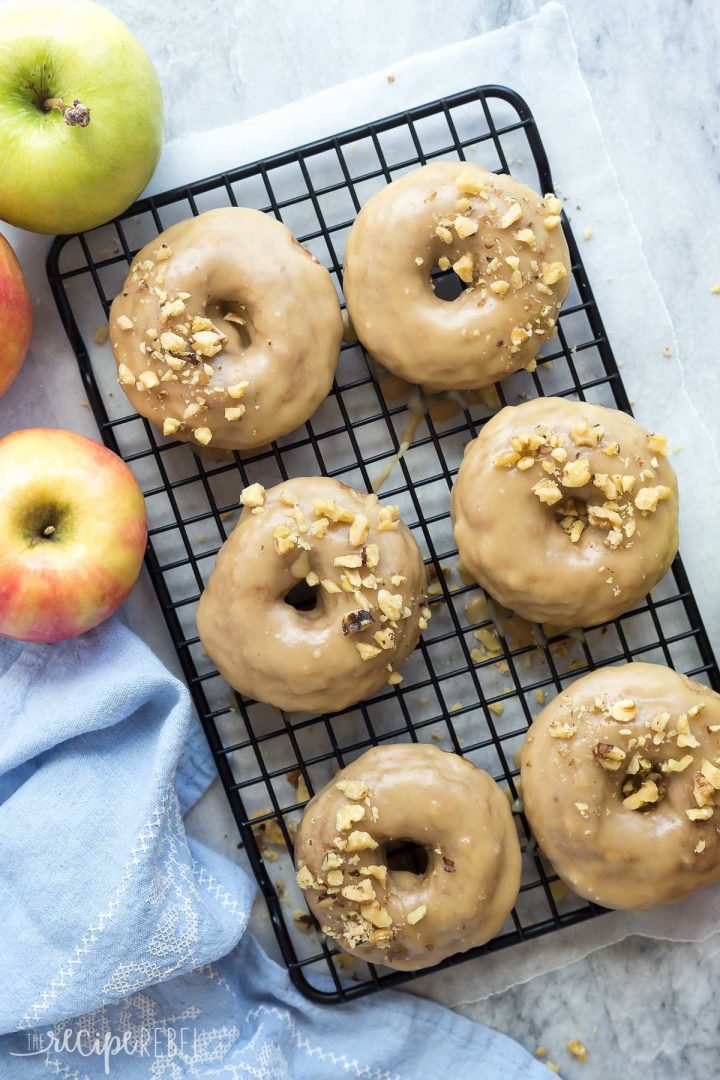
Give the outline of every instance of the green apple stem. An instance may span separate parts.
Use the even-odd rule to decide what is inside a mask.
[[[47,112],[57,108],[62,114],[67,125],[74,127],[87,127],[90,122],[90,109],[77,99],[74,99],[72,106],[69,106],[59,98],[48,98],[43,103],[43,109]]]

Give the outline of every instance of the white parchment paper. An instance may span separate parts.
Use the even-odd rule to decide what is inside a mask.
[[[705,430],[685,387],[684,368],[693,358],[681,355],[663,298],[648,269],[641,243],[607,154],[587,89],[578,67],[575,47],[564,10],[552,2],[531,19],[434,53],[420,55],[389,69],[325,92],[267,115],[219,130],[188,136],[168,146],[150,190],[160,191],[481,83],[505,83],[524,95],[534,113],[552,166],[556,190],[571,200],[567,206],[579,239],[591,227],[592,238],[582,241],[582,254],[637,417],[651,429],[663,432],[683,449],[673,457],[682,493],[681,548],[712,640],[720,638],[720,598],[712,539],[720,496],[717,432]],[[633,932],[677,940],[701,940],[713,932],[720,916],[720,888],[703,890],[685,903],[640,916],[615,914],[419,981],[413,988],[451,1004],[475,1000],[573,960]],[[11,230],[6,231],[24,266],[35,303],[36,330],[30,358],[14,389],[0,402],[0,434],[21,426],[48,424],[96,434],[73,356],[60,325],[43,271],[48,240]],[[149,584],[144,581],[128,607],[129,622],[171,666],[177,665]]]

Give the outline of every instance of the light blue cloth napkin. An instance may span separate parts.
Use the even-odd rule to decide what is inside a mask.
[[[95,1080],[110,1073],[129,1078],[275,1078],[289,1080],[324,1080],[344,1075],[371,1080],[429,1080],[447,1073],[459,1080],[530,1080],[547,1076],[547,1070],[510,1039],[411,995],[385,992],[376,998],[335,1008],[312,1005],[293,988],[285,971],[269,960],[245,931],[255,888],[241,869],[185,835],[182,816],[210,783],[215,771],[202,732],[191,716],[188,692],[127,629],[115,621],[63,646],[24,646],[0,640],[0,1033],[10,1033],[0,1040],[0,1079],[19,1080],[57,1074],[70,1080]]]

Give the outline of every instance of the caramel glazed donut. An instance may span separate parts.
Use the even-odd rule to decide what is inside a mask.
[[[561,203],[552,193],[543,197],[507,175],[498,176],[469,162],[440,162],[417,169],[386,186],[368,200],[350,231],[345,254],[344,290],[354,330],[365,347],[381,363],[401,378],[433,388],[448,389],[481,388],[521,368],[535,370],[535,357],[543,343],[555,334],[557,314],[570,288],[570,257],[561,226]],[[452,303],[435,296],[431,273],[436,265],[442,271],[452,269],[467,287]]]
[[[279,221],[250,208],[215,209],[173,226],[139,252],[110,311],[110,334],[120,382],[134,408],[169,436],[222,449],[241,450],[265,445],[307,421],[330,390],[338,359],[343,326],[339,303],[330,275]]]
[[[621,412],[596,405],[557,398],[540,398],[497,412],[466,450],[452,494],[451,509],[460,560],[470,573],[498,602],[531,621],[551,623],[563,628],[595,625],[616,617],[645,596],[667,571],[678,548],[678,502],[676,477],[666,458],[667,438],[647,432],[635,419]]]
[[[395,670],[413,650],[431,615],[426,603],[427,576],[422,557],[411,532],[400,519],[397,506],[380,506],[376,495],[364,495],[328,477],[290,479],[267,491],[257,483],[242,491],[243,514],[224,546],[197,609],[197,626],[204,648],[228,683],[242,694],[287,711],[336,712],[374,694],[384,683],[398,684],[402,676]],[[298,585],[306,593],[298,610],[285,600]]]
[[[297,833],[295,849],[297,881],[324,933],[348,952],[369,961],[407,971],[434,965],[447,957],[485,943],[500,931],[516,900],[520,886],[521,852],[508,800],[490,776],[461,757],[426,744],[397,744],[373,748],[344,769],[306,807]],[[399,839],[424,847],[428,865],[421,875],[388,867],[387,850]]]
[[[539,846],[572,891],[608,908],[642,909],[683,898],[698,887],[720,879],[720,840],[715,802],[720,785],[720,695],[666,667],[644,662],[598,670],[576,681],[539,714],[531,726],[523,745],[521,771],[524,808]]]

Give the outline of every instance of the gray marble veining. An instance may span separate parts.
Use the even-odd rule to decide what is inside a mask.
[[[714,0],[659,0],[655,3],[601,4],[591,0],[564,0],[578,46],[580,66],[587,81],[610,154],[641,236],[651,271],[659,283],[686,355],[693,358],[683,374],[701,425],[717,429],[720,401],[717,349],[720,297],[710,292],[720,273],[718,50],[720,7]],[[540,8],[542,0],[362,0],[174,0],[149,4],[144,0],[105,0],[143,39],[161,72],[166,93],[167,131],[170,138],[253,116],[346,79],[523,18]],[[575,964],[461,1009],[467,1015],[504,1030],[532,1049],[542,1043],[565,1077],[688,1080],[714,1075],[720,1040],[715,1002],[720,986],[717,938],[697,946],[631,938]],[[232,823],[217,786],[192,814],[192,828],[216,846],[232,852],[237,844]],[[575,1036],[587,1043],[588,1062],[576,1063],[563,1048]],[[553,78],[552,57],[548,58],[547,79]],[[663,378],[662,358],[658,358],[658,378]],[[677,392],[668,380],[668,395]]]
[[[565,0],[581,63],[619,180],[640,231],[650,268],[659,283],[685,353],[694,358],[684,377],[702,424],[715,427],[720,409],[720,380],[716,374],[720,298],[710,292],[720,275],[718,48],[720,8],[713,0],[659,0],[654,4],[599,4],[591,0]],[[210,0],[200,5],[191,0],[149,5],[141,0],[110,0],[109,5],[140,34],[164,74],[170,137],[255,115],[343,80],[528,16],[542,5],[538,0],[446,0],[440,5],[431,0],[293,0]],[[657,1080],[689,1080],[714,1074],[720,1041],[714,1001],[720,988],[717,938],[708,945],[686,945],[631,938],[574,964],[460,1010],[516,1037],[532,1050],[541,1043],[566,1077],[619,1079],[651,1075]],[[216,793],[194,814],[195,827],[210,839],[234,847],[232,827]],[[581,1037],[589,1049],[589,1061],[579,1064],[565,1050],[567,1040]],[[548,58],[547,79],[552,79],[552,60]]]

